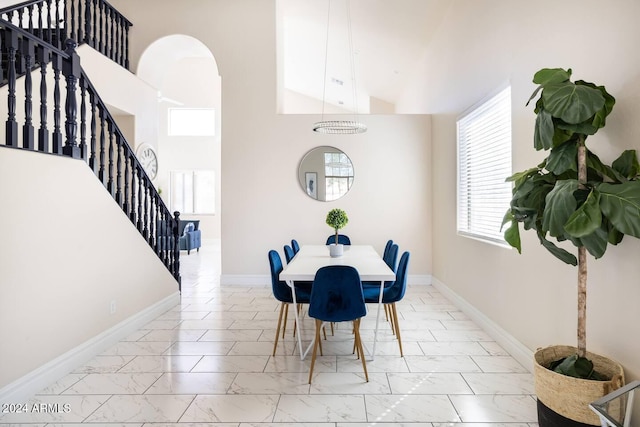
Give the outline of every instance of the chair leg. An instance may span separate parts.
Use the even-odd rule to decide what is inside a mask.
[[[401,357],[403,357],[403,353],[399,323],[397,313],[396,304],[392,303],[390,308],[391,308],[393,315],[395,326],[396,335],[398,339],[399,346]]]
[[[360,335],[360,319],[356,319],[354,322],[355,336],[355,342],[357,343],[358,351],[359,355],[360,353],[360,358],[362,362],[363,368],[365,375],[366,382],[370,381],[368,380],[368,372],[367,370],[365,357]]]
[[[283,314],[285,306],[284,302],[281,303],[281,304],[279,316],[277,326],[274,343],[273,352],[273,356],[275,356],[278,342],[280,329],[282,321]]]
[[[286,309],[284,313],[284,323],[282,329],[282,336],[283,340],[285,338],[286,326],[288,318],[289,304],[287,303],[283,303],[286,307]],[[294,327],[295,329],[295,326]]]
[[[389,313],[389,317],[388,320],[389,320],[393,336],[394,335],[396,335],[395,323],[394,318],[393,311],[390,306],[390,304],[384,304],[385,311]]]
[[[320,330],[322,326],[322,320],[316,319],[315,335],[315,339],[310,368],[308,383],[311,384],[313,371],[317,354],[317,349],[321,342],[320,338],[321,338]]]

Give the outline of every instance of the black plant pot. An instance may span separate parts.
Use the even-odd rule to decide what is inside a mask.
[[[538,421],[539,427],[593,427],[593,425],[579,422],[569,419],[557,413],[548,407],[538,400],[537,401],[537,405]]]

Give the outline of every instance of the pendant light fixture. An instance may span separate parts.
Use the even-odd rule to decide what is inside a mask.
[[[367,131],[366,125],[357,121],[357,115],[358,107],[355,74],[353,48],[351,23],[350,8],[350,0],[345,0],[346,9],[349,57],[352,85],[352,93],[354,104],[354,120],[324,120],[326,97],[327,69],[329,40],[329,35],[331,8],[331,0],[327,0],[328,2],[327,25],[325,53],[323,92],[322,107],[322,120],[314,124],[312,131],[327,134],[359,134]]]

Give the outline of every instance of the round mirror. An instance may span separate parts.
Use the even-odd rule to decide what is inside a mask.
[[[331,201],[336,200],[345,195],[349,190],[353,183],[354,175],[353,166],[348,156],[343,152],[335,147],[325,146],[320,146],[309,151],[301,160],[298,171],[298,178],[303,191],[310,197],[316,200],[323,201]]]

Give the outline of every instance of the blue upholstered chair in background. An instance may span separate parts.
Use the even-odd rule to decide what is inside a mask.
[[[324,322],[334,322],[353,321],[353,330],[355,337],[355,346],[362,363],[367,383],[368,375],[364,353],[359,330],[361,317],[366,316],[366,307],[359,274],[355,267],[343,265],[333,265],[320,268],[316,273],[311,292],[308,314],[315,319],[315,338],[309,376],[309,384],[311,383],[318,347],[321,341],[320,332]]]
[[[283,269],[283,265],[279,253],[274,250],[270,250],[268,254],[269,259],[273,294],[276,299],[282,303],[280,309],[273,350],[273,355],[275,356],[280,330],[284,313],[284,324],[282,327],[283,339],[285,333],[289,304],[293,303],[292,289],[283,281],[278,278]],[[296,300],[297,304],[310,303],[310,294],[308,290],[300,289],[295,289],[296,293]]]
[[[401,337],[396,307],[395,303],[401,300],[405,296],[407,281],[407,274],[410,252],[404,252],[400,259],[396,275],[396,280],[389,286],[384,288],[382,299],[382,303],[389,306],[389,310],[392,323],[392,328],[398,339],[401,357],[403,354]],[[362,289],[366,303],[378,303],[380,294],[380,286],[369,286]]]
[[[350,238],[346,235],[339,234],[338,237],[338,243],[340,244],[347,245],[351,245],[351,243]],[[329,236],[326,241],[326,245],[333,244],[335,243],[335,234],[334,234],[330,236]]]
[[[296,239],[292,239],[291,242],[291,246],[294,252],[294,255],[297,254],[300,249],[299,243],[298,243]]]
[[[384,251],[383,259],[385,262],[394,273],[396,273],[397,267],[398,245],[393,243]],[[374,287],[380,289],[380,282],[372,281],[364,281],[363,284],[363,288]],[[394,282],[389,281],[384,284],[385,288],[391,286]]]
[[[283,249],[285,256],[285,257],[287,264],[292,260],[295,254],[294,251],[292,247],[288,245],[284,245]]]

